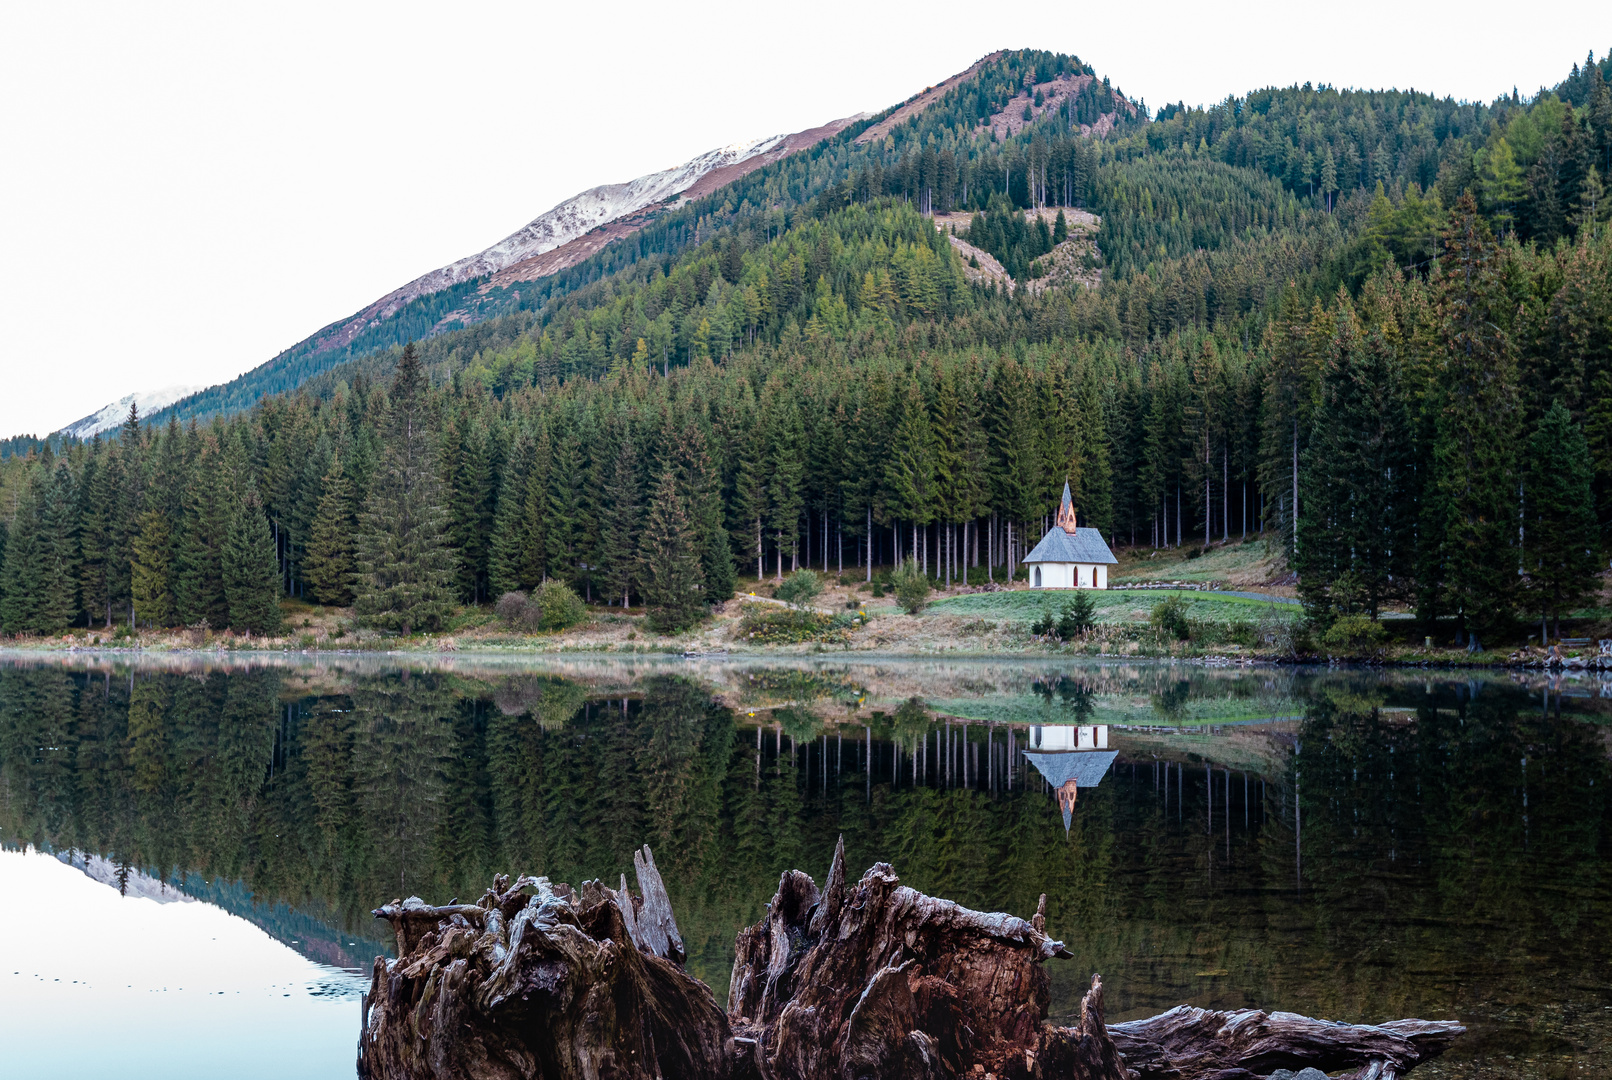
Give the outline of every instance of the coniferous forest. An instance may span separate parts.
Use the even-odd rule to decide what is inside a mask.
[[[87,444],[20,438],[0,446],[0,632],[43,635],[72,626],[210,626],[266,635],[278,629],[282,596],[346,606],[369,625],[403,633],[441,628],[457,608],[558,580],[592,603],[650,608],[672,628],[733,593],[737,576],[914,564],[937,580],[1012,573],[1069,483],[1081,518],[1122,546],[1209,543],[1263,531],[1280,537],[1310,616],[1321,623],[1401,604],[1462,635],[1506,635],[1520,619],[1559,618],[1589,596],[1612,548],[1612,94],[1608,61],[1591,58],[1553,89],[1477,105],[1413,92],[1271,87],[1206,107],[1146,110],[1071,56],[1010,52],[881,139],[855,141],[876,118],[661,217],[582,264],[534,284],[456,292],[454,312],[409,308],[327,363],[277,367],[255,401],[200,399]],[[973,223],[957,235],[1017,274],[1064,239],[1025,211],[1075,207],[1097,215],[1100,285],[1031,290],[984,278],[930,215],[967,212]],[[1079,75],[1083,89],[1052,108],[1040,88]]]

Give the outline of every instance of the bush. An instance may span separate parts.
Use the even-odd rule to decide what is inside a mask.
[[[1095,626],[1096,605],[1089,593],[1077,591],[1062,606],[1056,618],[1051,611],[1045,611],[1031,626],[1031,632],[1039,636],[1053,636],[1065,641],[1077,638]]]
[[[738,629],[740,637],[758,644],[791,644],[812,641],[842,643],[848,641],[849,631],[857,625],[856,618],[848,614],[831,615],[801,610],[783,610],[756,604],[746,604]]]
[[[548,580],[530,597],[525,592],[516,591],[503,594],[495,604],[495,615],[508,626],[529,631],[538,630],[550,631],[564,629],[583,621],[587,615],[585,604],[568,585],[558,580]]]
[[[1089,593],[1077,590],[1063,608],[1058,621],[1056,629],[1061,639],[1068,640],[1084,634],[1095,626],[1096,618],[1096,603]]]
[[[495,616],[501,621],[511,626],[520,625],[523,621],[523,614],[529,598],[524,591],[513,591],[502,594],[496,602],[494,608]]]
[[[1362,615],[1346,615],[1336,620],[1321,637],[1321,644],[1329,650],[1350,654],[1378,653],[1386,639],[1386,631],[1380,623]]]
[[[824,587],[822,579],[816,572],[808,569],[793,571],[775,591],[776,599],[783,601],[798,609],[806,609],[822,592]]]
[[[920,613],[927,604],[931,585],[928,578],[915,562],[909,561],[895,574],[891,576],[898,605],[909,614],[914,615]]]
[[[1229,624],[1226,633],[1227,641],[1234,644],[1250,647],[1258,644],[1259,635],[1255,626],[1245,619],[1236,619]]]
[[[1191,631],[1187,614],[1187,604],[1177,595],[1172,595],[1155,606],[1151,614],[1151,624],[1162,633],[1181,641],[1190,639]]]

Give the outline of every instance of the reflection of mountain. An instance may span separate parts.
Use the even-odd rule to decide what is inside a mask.
[[[1079,750],[1040,752],[1026,750],[1024,755],[1054,790],[1063,818],[1067,835],[1071,828],[1073,811],[1079,789],[1096,787],[1114,762],[1118,752],[1098,750]]]
[[[113,862],[101,856],[70,849],[56,852],[55,857],[60,861],[79,870],[93,880],[116,889],[124,896],[154,900],[159,903],[191,902],[195,899],[178,888],[139,870]]]

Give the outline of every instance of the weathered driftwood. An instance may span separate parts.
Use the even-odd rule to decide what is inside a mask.
[[[377,961],[364,1003],[358,1075],[366,1080],[431,1077],[464,1080],[712,1078],[716,1080],[938,1080],[944,1078],[1123,1080],[1232,1080],[1312,1065],[1327,1069],[1359,1067],[1358,1080],[1386,1080],[1439,1053],[1463,1030],[1456,1024],[1408,1020],[1373,1027],[1330,1023],[1284,1013],[1214,1013],[1182,1006],[1149,1020],[1106,1026],[1100,979],[1094,976],[1075,1026],[1049,1025],[1046,959],[1068,953],[1045,933],[1045,898],[1032,920],[979,912],[902,887],[890,866],[880,863],[848,885],[840,845],[823,889],[799,870],[784,874],[765,918],[739,935],[726,1015],[705,985],[682,971],[684,949],[661,877],[647,847],[634,856],[639,895],[590,880],[577,892],[543,878],[499,879],[477,904],[429,907],[413,897],[376,910],[397,932],[398,959]]]
[[[1206,1076],[1264,1076],[1278,1069],[1316,1068],[1324,1072],[1354,1068],[1357,1080],[1391,1080],[1421,1062],[1441,1054],[1466,1028],[1455,1022],[1402,1020],[1376,1025],[1354,1025],[1314,1019],[1291,1013],[1250,1010],[1219,1012],[1180,1005],[1155,1017],[1108,1026],[1109,1033],[1128,1063],[1145,1080],[1162,1080]]]

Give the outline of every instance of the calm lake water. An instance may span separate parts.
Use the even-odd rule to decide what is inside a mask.
[[[1111,1020],[1145,1016],[1183,1002],[1219,1008],[1258,1006],[1365,1023],[1407,1016],[1461,1019],[1472,1031],[1424,1077],[1612,1076],[1611,684],[1492,673],[1203,668],[1177,665],[875,661],[775,664],[705,661],[512,663],[493,659],[269,658],[259,661],[0,656],[0,1032],[7,1076],[352,1076],[362,974],[390,941],[367,911],[395,897],[475,899],[498,872],[632,881],[631,850],[647,841],[667,880],[694,972],[725,996],[735,931],[759,918],[783,870],[799,867],[822,879],[841,834],[853,873],[885,859],[909,885],[983,909],[1029,915],[1046,892],[1050,927],[1077,958],[1051,962],[1055,1014],[1071,1014],[1092,971],[1103,973]]]

